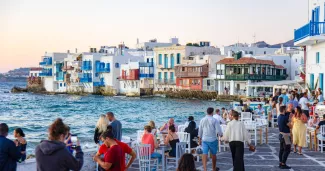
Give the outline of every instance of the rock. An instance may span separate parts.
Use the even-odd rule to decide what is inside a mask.
[[[11,90],[12,93],[16,93],[27,92],[27,88],[22,88],[14,86]]]

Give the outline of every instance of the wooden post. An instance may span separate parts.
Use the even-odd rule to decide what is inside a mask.
[[[263,133],[262,128],[260,128],[260,145],[262,145],[262,135]]]
[[[309,148],[311,151],[312,147],[312,135],[311,131],[309,131],[309,135],[310,139],[309,142],[310,140],[309,144]]]
[[[318,151],[318,146],[317,135],[317,131],[315,128],[314,135],[315,147],[315,151]],[[322,146],[322,148],[323,148],[323,147]]]
[[[268,144],[268,127],[265,128],[266,134],[265,132],[266,138],[266,144]]]

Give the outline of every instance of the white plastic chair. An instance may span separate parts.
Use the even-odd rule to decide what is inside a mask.
[[[225,141],[221,141],[221,137],[220,136],[218,142],[219,140],[219,148],[218,152],[221,152],[221,149],[222,147],[225,152],[228,147],[229,147],[229,143],[225,143]],[[222,124],[221,126],[220,124],[223,133],[224,135],[227,125]]]
[[[241,121],[248,121],[246,120],[251,121],[252,121],[252,113],[250,112],[242,112],[241,115]]]
[[[256,122],[252,121],[243,121],[245,125],[245,127],[249,132],[251,136],[251,140],[254,140],[255,146],[257,145],[257,133]],[[252,138],[253,137],[255,138]]]
[[[317,136],[317,141],[320,141],[320,143],[318,143],[318,147],[316,148],[321,148],[320,150],[322,154],[324,152],[323,148],[325,147],[324,140],[325,142],[325,125],[322,125],[319,129],[320,134],[318,135]]]
[[[168,167],[169,163],[176,163],[175,169],[176,168],[178,167],[178,163],[179,159],[183,156],[182,155],[186,153],[186,143],[184,142],[180,142],[176,144],[176,157],[167,157],[166,160],[166,164]],[[168,162],[171,161],[173,162]],[[168,168],[167,169],[168,171]]]
[[[184,132],[186,127],[188,126],[186,125],[179,125],[178,128],[178,132]]]
[[[191,153],[190,140],[190,134],[185,132],[177,132],[178,137],[180,142],[182,142],[186,143],[188,147],[186,151],[187,153]]]
[[[137,141],[139,144],[142,140],[142,137],[144,133],[144,130],[138,130],[137,133]]]
[[[242,107],[244,106],[237,106],[233,109],[236,111],[240,113],[242,112]]]
[[[156,170],[158,170],[158,159],[152,159],[151,156],[151,145],[149,144],[140,144],[136,146],[137,156],[137,157],[139,161],[139,170],[142,171],[150,171],[152,167],[156,167]]]

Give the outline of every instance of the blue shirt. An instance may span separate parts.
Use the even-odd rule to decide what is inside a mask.
[[[220,122],[211,115],[206,115],[200,122],[199,130],[198,135],[202,140],[202,141],[207,142],[212,142],[216,140],[217,140],[217,134],[222,135],[222,131],[220,126]]]
[[[281,97],[283,98],[283,104],[287,104],[289,100],[288,96],[284,94],[281,94],[278,99]],[[279,100],[278,101],[279,103]]]
[[[122,125],[120,121],[116,120],[114,120],[110,125],[112,126],[112,130],[114,135],[114,139],[115,138],[120,141],[121,141],[122,135]]]
[[[278,123],[279,131],[285,133],[290,133],[290,129],[288,125],[287,125],[289,122],[289,116],[288,114],[284,115],[285,114],[280,114],[278,117]]]
[[[11,171],[16,170],[17,166],[17,162],[21,157],[21,153],[18,147],[16,147],[15,143],[12,141],[3,136],[0,135],[0,169],[4,171]]]
[[[295,109],[299,104],[298,101],[294,100],[289,100],[287,104],[286,102],[287,106],[288,104],[292,104]]]

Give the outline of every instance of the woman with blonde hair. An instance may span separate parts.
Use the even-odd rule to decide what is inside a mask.
[[[101,144],[100,139],[100,135],[106,131],[108,126],[109,121],[108,120],[105,115],[100,115],[100,116],[97,122],[95,130],[94,139],[95,143],[99,145],[100,146]]]
[[[150,126],[152,130],[151,129],[151,134],[156,135],[157,131],[155,124],[155,122],[151,120],[152,121],[149,121],[148,125]]]

